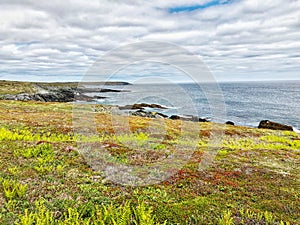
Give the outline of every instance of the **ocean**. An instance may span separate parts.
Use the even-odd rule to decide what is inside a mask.
[[[123,105],[138,103],[155,103],[163,105],[168,109],[154,110],[169,115],[177,114],[196,115],[202,118],[208,118],[212,121],[223,123],[227,121],[232,121],[237,125],[257,127],[261,120],[269,120],[288,125],[300,130],[300,81],[265,81],[263,82],[228,82],[213,84],[197,84],[193,83],[185,84],[137,84],[121,86],[112,86],[107,88],[125,90],[129,92],[111,93],[100,93],[100,96],[108,97],[98,101],[102,104]]]

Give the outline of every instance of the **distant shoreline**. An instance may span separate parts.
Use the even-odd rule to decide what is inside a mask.
[[[35,81],[27,81],[9,80],[0,80],[0,85],[4,83],[24,83],[40,84],[51,85],[55,86],[56,85],[66,85],[71,86],[81,84],[99,85],[131,85],[131,83],[123,81],[110,81],[104,82],[106,81],[100,82],[102,81],[96,82],[80,82],[72,81],[68,82],[62,81],[49,82]]]
[[[87,93],[91,93],[116,92],[123,92],[123,90],[120,90],[108,88],[102,88],[101,86],[115,86],[130,85],[130,83],[124,82],[85,82],[81,83],[71,82],[57,82],[53,83],[37,82],[29,82],[7,81],[0,81],[0,99],[7,100],[31,101],[52,102],[71,102],[77,100],[86,101],[90,101],[94,99],[106,98],[99,96],[88,96]],[[100,86],[99,88],[91,88],[85,87],[88,85]]]

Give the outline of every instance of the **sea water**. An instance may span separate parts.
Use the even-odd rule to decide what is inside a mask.
[[[98,94],[107,98],[98,101],[102,104],[125,105],[139,103],[155,103],[163,105],[168,109],[156,110],[168,115],[177,114],[197,115],[203,118],[209,118],[213,121],[220,122],[233,121],[235,124],[256,127],[261,120],[269,120],[293,126],[296,129],[300,129],[300,81],[265,81],[263,82],[227,82],[211,84],[204,83],[200,84],[191,83],[185,84],[138,84],[119,86],[111,86],[108,88],[131,91],[130,92],[110,93],[102,93]]]

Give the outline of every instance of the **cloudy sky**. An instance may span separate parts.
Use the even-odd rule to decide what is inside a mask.
[[[132,0],[123,1],[117,0],[106,1],[102,0],[87,1],[83,0],[53,0],[49,1],[41,0],[1,0],[0,5],[0,79],[48,81],[80,80],[93,64],[111,50],[132,43],[147,41],[158,41],[171,43],[184,48],[201,59],[209,68],[218,80],[263,80],[300,79],[300,0],[187,0],[183,1],[167,0],[162,1],[154,0],[150,1]]]

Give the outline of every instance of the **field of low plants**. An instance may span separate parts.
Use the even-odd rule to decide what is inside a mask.
[[[108,107],[99,105],[91,112],[86,112],[82,106],[82,115],[86,114],[93,118],[95,123],[95,133],[76,132],[82,128],[73,129],[74,118],[72,113],[73,105],[69,103],[52,103],[8,101],[0,100],[0,224],[40,225],[67,224],[133,224],[140,225],[163,224],[218,224],[222,225],[241,224],[300,224],[300,135],[293,132],[267,130],[210,123],[199,123],[116,115],[112,117]],[[132,185],[115,183],[92,163],[98,161],[82,155],[81,143],[99,146],[109,154],[106,163],[137,166],[149,165],[170,158],[178,148],[184,159],[185,153],[190,155],[184,165],[172,169],[172,175],[151,185]],[[123,130],[122,121],[127,121],[130,132]],[[206,156],[210,154],[214,156],[211,161]],[[165,129],[159,130],[163,122]],[[150,131],[150,125],[156,129]],[[202,166],[209,161],[207,167]]]

